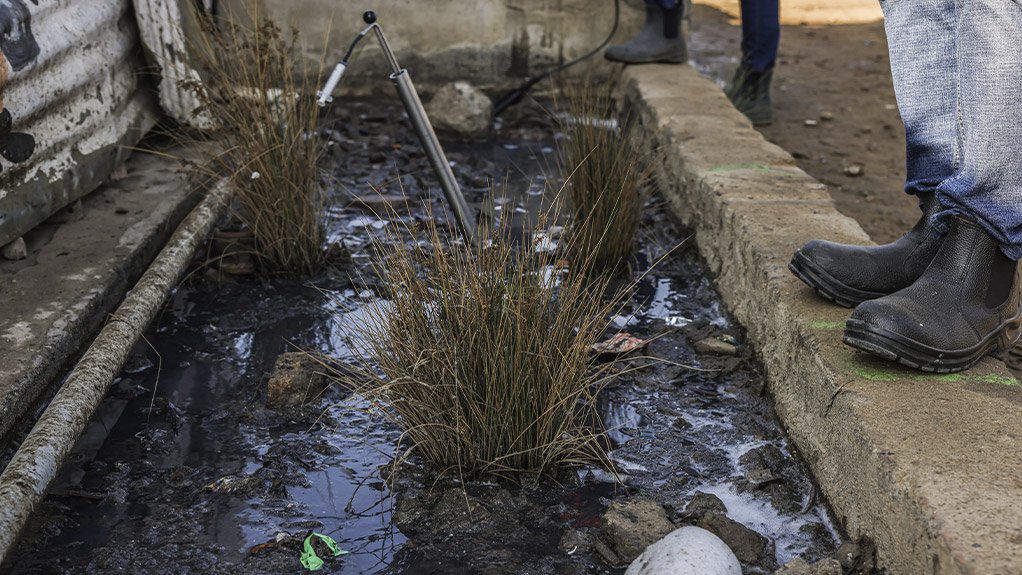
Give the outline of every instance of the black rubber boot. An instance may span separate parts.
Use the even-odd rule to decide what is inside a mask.
[[[772,103],[770,97],[770,87],[772,80],[773,68],[758,73],[742,63],[736,71],[731,83],[726,91],[728,97],[739,111],[740,111],[756,126],[771,125],[773,118]]]
[[[686,63],[688,58],[687,47],[681,29],[683,9],[681,4],[670,10],[657,6],[646,5],[646,19],[644,27],[637,36],[625,44],[607,47],[604,55],[606,59],[629,64],[654,63]]]
[[[1010,350],[1019,340],[1022,333],[1022,307],[1020,303],[1020,277],[1017,263],[1004,255],[996,241],[982,228],[967,218],[954,217],[950,231],[931,264],[914,284],[896,293],[860,305],[847,322],[843,341],[850,346],[923,371],[942,373],[957,372],[967,369],[987,355]]]
[[[889,295],[912,285],[927,269],[940,247],[942,239],[932,228],[930,218],[943,208],[932,193],[919,195],[923,215],[911,230],[893,243],[879,246],[865,246],[847,245],[818,240],[810,241],[795,253],[789,265],[793,274],[826,298],[844,307],[855,307],[865,301]]]

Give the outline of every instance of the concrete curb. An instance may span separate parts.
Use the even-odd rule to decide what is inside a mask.
[[[121,304],[62,385],[0,476],[0,563],[12,547],[35,506],[43,497],[75,443],[106,394],[112,381],[120,372],[131,351],[186,271],[191,260],[229,204],[233,190],[226,179],[208,190],[205,197],[188,215],[139,280],[125,296]]]
[[[53,233],[53,237],[34,258],[34,262],[4,262],[0,268],[0,299],[4,306],[0,314],[0,447],[17,424],[49,390],[51,385],[67,371],[133,283],[137,280],[178,224],[202,196],[191,193],[192,187],[177,160],[138,152],[125,164],[126,176],[114,183],[107,184],[83,199],[85,219],[60,225]]]
[[[870,240],[855,221],[838,213],[825,187],[798,168],[787,152],[767,142],[727,100],[718,87],[687,66],[650,65],[625,69],[625,105],[639,121],[645,147],[656,152],[655,173],[659,188],[682,223],[694,230],[701,253],[726,304],[746,329],[765,366],[779,415],[850,536],[867,536],[876,541],[880,565],[893,574],[1022,573],[1022,416],[1022,388],[999,361],[988,359],[964,375],[928,376],[869,358],[841,344],[840,336],[849,311],[824,302],[787,271],[792,252],[813,237],[864,244]]]

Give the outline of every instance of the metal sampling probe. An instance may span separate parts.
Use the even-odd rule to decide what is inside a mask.
[[[370,32],[374,33],[392,70],[389,77],[395,86],[423,148],[440,183],[448,203],[455,217],[459,229],[466,241],[473,242],[475,235],[475,224],[470,215],[470,209],[451,168],[441,145],[436,135],[407,70],[400,67],[390,47],[373,11],[368,11],[363,14],[363,19],[368,26],[361,31],[352,43],[344,57],[335,68],[321,91],[317,92],[318,104],[322,107],[333,101],[332,95],[346,70],[350,59],[357,44]]]

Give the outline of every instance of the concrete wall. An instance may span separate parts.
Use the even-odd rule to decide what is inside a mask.
[[[604,41],[613,23],[613,0],[379,0],[363,2],[338,2],[334,0],[259,0],[277,21],[294,25],[302,33],[310,62],[316,64],[325,53],[331,66],[340,58],[357,32],[364,26],[360,15],[368,8],[374,9],[400,61],[419,83],[435,83],[453,80],[466,80],[486,86],[507,86],[544,70],[552,65],[585,53]],[[368,45],[352,62],[348,87],[386,85],[385,64],[375,46]],[[639,0],[622,0],[623,36],[634,31],[641,16]],[[222,0],[227,6],[246,0]]]
[[[139,88],[142,66],[130,0],[0,0],[0,109],[5,119],[9,116],[14,124],[7,130],[0,124],[0,245],[7,244],[41,222],[57,210],[95,189],[130,153],[127,147],[135,144],[152,125],[157,109],[148,94]]]

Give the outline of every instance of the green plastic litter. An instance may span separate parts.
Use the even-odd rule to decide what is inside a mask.
[[[347,554],[348,552],[340,549],[336,542],[331,537],[315,532],[314,532],[305,539],[302,553],[300,559],[303,566],[311,571],[319,570],[324,565],[324,561],[317,555],[313,547],[312,543],[313,537],[317,538],[327,545],[334,557]]]

